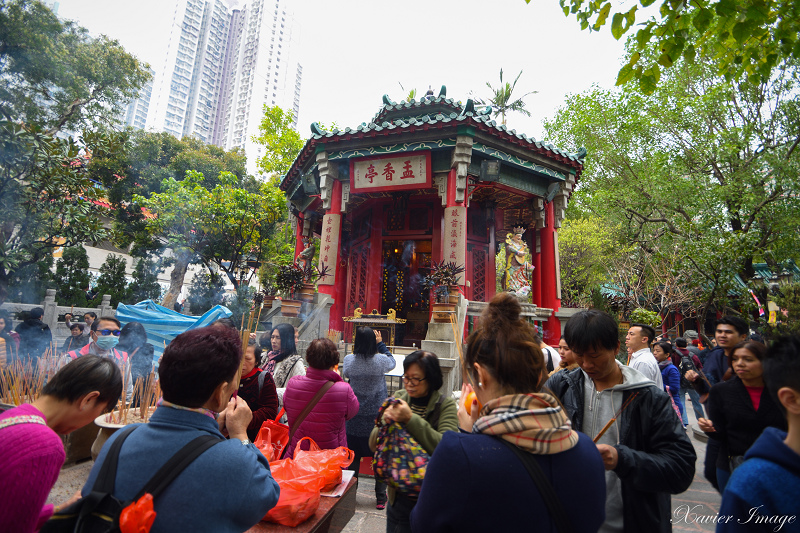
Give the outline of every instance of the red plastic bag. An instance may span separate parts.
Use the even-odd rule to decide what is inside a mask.
[[[320,492],[324,483],[322,475],[299,465],[292,459],[276,460],[270,466],[273,477],[280,486],[280,496],[277,505],[265,515],[263,520],[273,522],[292,527],[296,526],[308,519],[318,510],[320,502]]]
[[[324,476],[325,482],[322,491],[329,491],[342,482],[342,469],[348,466],[353,462],[355,455],[353,451],[345,447],[340,447],[333,449],[321,450],[314,440],[309,437],[305,437],[297,443],[294,454],[294,460],[300,466],[312,471],[318,472]],[[309,450],[302,450],[300,446],[304,440],[309,440]]]
[[[282,453],[289,440],[289,426],[277,422],[283,414],[283,408],[281,411],[278,415],[275,420],[268,420],[263,423],[255,440],[254,445],[262,452],[269,462],[280,459]]]

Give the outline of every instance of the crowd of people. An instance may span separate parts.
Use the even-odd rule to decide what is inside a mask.
[[[291,457],[308,436],[325,450],[346,446],[356,454],[351,469],[360,472],[362,459],[382,450],[381,424],[398,424],[429,458],[420,489],[410,490],[387,479],[375,479],[376,508],[386,510],[386,533],[459,531],[540,531],[611,532],[672,531],[671,495],[685,491],[693,481],[697,456],[687,432],[687,393],[700,429],[709,436],[704,474],[723,495],[720,514],[735,517],[718,523],[717,531],[757,531],[756,522],[772,529],[775,517],[794,516],[800,480],[800,338],[783,338],[770,347],[750,337],[749,326],[737,317],[722,317],[716,326],[713,346],[703,347],[695,331],[669,342],[645,324],[631,324],[625,339],[628,361],[620,361],[619,329],[615,318],[598,310],[581,311],[569,319],[556,349],[545,345],[535,328],[522,318],[518,299],[502,292],[490,301],[463,354],[461,401],[443,387],[444,377],[437,354],[417,349],[403,359],[402,388],[381,412],[387,392],[385,375],[398,364],[376,330],[358,327],[352,352],[344,357],[329,339],[314,339],[300,356],[296,328],[282,323],[242,346],[240,335],[229,318],[176,336],[158,362],[141,323],[120,324],[115,317],[85,315],[85,325],[70,323],[59,371],[49,377],[38,399],[0,414],[0,531],[35,532],[56,512],[91,493],[112,448],[118,455],[113,497],[129,501],[177,451],[201,435],[214,441],[156,498],[154,531],[244,531],[255,524],[277,503],[280,488],[271,475],[268,459],[252,444],[264,421],[285,419],[291,437],[283,457]],[[105,443],[81,492],[59,506],[44,505],[65,457],[60,437],[114,408],[124,392],[132,402],[133,382],[156,375],[162,395],[150,420],[121,437],[119,431]],[[0,355],[32,353],[25,335],[40,328],[41,315],[34,311],[12,337],[9,316],[0,314]],[[800,526],[786,517],[786,532]]]

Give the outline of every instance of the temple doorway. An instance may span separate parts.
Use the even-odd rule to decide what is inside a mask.
[[[421,340],[425,338],[429,319],[429,293],[423,287],[423,278],[430,273],[432,254],[432,240],[428,239],[383,240],[382,245],[381,307],[380,311],[383,315],[390,309],[395,309],[397,318],[406,319],[406,323],[397,327],[396,345],[420,347]]]

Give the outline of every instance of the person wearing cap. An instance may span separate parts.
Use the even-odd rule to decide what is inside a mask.
[[[90,340],[89,336],[84,336],[84,325],[77,323],[72,323],[70,329],[71,334],[64,342],[61,348],[62,354],[73,350],[77,350],[84,347]]]
[[[15,330],[19,335],[20,339],[19,354],[20,360],[24,363],[38,359],[52,343],[52,333],[48,325],[44,324],[41,319],[44,313],[43,308],[37,307],[30,311],[29,318],[17,326]]]
[[[695,356],[699,356],[701,352],[699,337],[698,331],[694,330],[686,330],[684,333],[684,337],[687,341],[687,348],[690,353]]]

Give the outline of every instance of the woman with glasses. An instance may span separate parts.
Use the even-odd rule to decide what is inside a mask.
[[[405,389],[396,392],[395,396],[399,401],[387,408],[384,414],[384,422],[399,422],[417,442],[422,446],[429,455],[433,454],[445,431],[458,431],[457,404],[448,391],[439,391],[443,384],[443,376],[437,356],[431,352],[419,350],[407,355],[403,363],[404,370],[403,379]],[[411,532],[410,516],[418,498],[388,488],[387,533]],[[374,449],[377,444],[378,427],[375,427],[371,435],[370,445]]]
[[[354,451],[355,457],[351,467],[358,474],[362,457],[372,457],[369,447],[369,437],[382,402],[388,395],[385,379],[385,374],[395,368],[396,362],[391,354],[379,353],[376,333],[369,327],[363,326],[357,328],[352,354],[345,355],[343,365],[343,376],[348,379],[358,399],[360,407],[357,415],[347,422],[346,432],[348,448]],[[376,479],[375,483],[376,509],[384,509],[386,505],[386,485]]]

